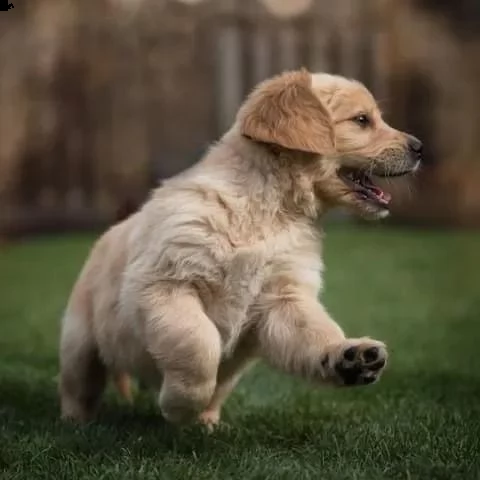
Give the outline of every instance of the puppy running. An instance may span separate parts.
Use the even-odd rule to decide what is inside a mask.
[[[182,423],[197,420],[210,426],[219,422],[221,406],[248,366],[259,357],[281,370],[319,384],[364,385],[377,381],[386,365],[387,352],[383,343],[367,338],[348,338],[318,301],[322,269],[319,241],[314,222],[329,209],[343,205],[364,218],[377,219],[387,216],[390,196],[375,184],[374,177],[399,176],[414,171],[420,162],[422,142],[385,124],[370,92],[360,83],[334,75],[311,74],[304,70],[285,73],[261,83],[243,104],[232,127],[194,167],[169,180],[156,190],[140,211],[108,231],[97,242],[73,290],[63,321],[60,350],[61,369],[60,390],[62,417],[85,422],[93,417],[108,376],[112,376],[123,391],[128,391],[126,372],[159,390],[160,411],[169,422]]]

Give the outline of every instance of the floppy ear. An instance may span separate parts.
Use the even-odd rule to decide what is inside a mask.
[[[290,149],[325,155],[329,155],[335,153],[333,125],[329,113],[312,91],[311,86],[311,74],[305,70],[293,72],[288,72],[263,82],[253,91],[239,111],[238,117],[241,133],[253,140],[275,144]]]

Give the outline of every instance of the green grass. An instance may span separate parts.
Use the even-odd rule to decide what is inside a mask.
[[[379,228],[362,229],[333,226],[327,233],[325,250],[327,263],[325,302],[332,314],[352,336],[367,334],[386,341],[392,354],[388,370],[378,385],[350,390],[318,389],[260,366],[245,378],[227,404],[224,415],[231,427],[209,436],[194,428],[178,431],[164,424],[151,398],[143,397],[134,409],[124,405],[109,391],[97,423],[79,429],[59,422],[56,389],[58,324],[61,312],[74,279],[93,238],[80,236],[39,239],[0,250],[0,479],[222,479],[443,479],[480,480],[480,235],[471,233],[417,232]]]

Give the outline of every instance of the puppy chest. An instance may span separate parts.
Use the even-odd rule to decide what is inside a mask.
[[[280,251],[273,249],[269,252],[265,249],[261,250],[258,247],[243,251],[225,264],[223,281],[208,288],[204,284],[201,289],[210,316],[222,322],[227,317],[234,321],[239,321],[244,318],[248,310],[257,303],[263,294],[270,291],[277,286],[291,284],[310,290],[317,294],[321,286],[323,265],[316,245],[314,249],[285,249]]]
[[[304,286],[317,292],[321,288],[321,284],[323,269],[323,264],[320,253],[321,245],[315,232],[308,230],[303,230],[291,229],[271,241],[267,246],[266,250],[268,253],[265,265],[264,282],[263,291],[268,290],[278,282],[294,284],[300,286]]]

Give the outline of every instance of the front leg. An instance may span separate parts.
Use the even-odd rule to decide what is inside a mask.
[[[346,338],[342,330],[330,317],[321,304],[299,288],[292,287],[286,291],[269,294],[262,306],[263,314],[259,319],[258,329],[260,353],[271,365],[284,371],[310,380],[340,385],[363,385],[375,382],[380,376],[386,364],[387,352],[384,343],[365,337],[357,339]]]
[[[159,395],[159,403],[163,416],[172,423],[181,424],[193,421],[209,404],[214,393],[217,381],[216,379],[221,357],[221,340],[218,330],[204,311],[202,303],[193,289],[188,286],[172,285],[165,283],[153,286],[143,294],[143,305],[146,317],[145,336],[148,350],[163,378],[162,386]]]

